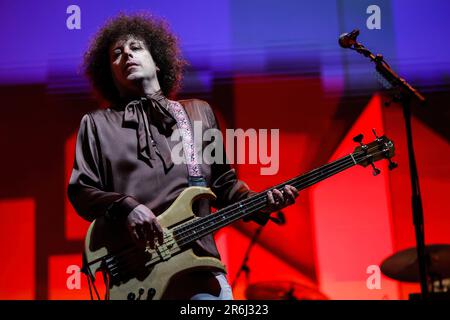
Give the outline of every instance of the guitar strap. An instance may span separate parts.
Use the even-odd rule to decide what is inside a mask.
[[[169,100],[168,107],[169,110],[177,121],[177,126],[181,133],[183,144],[183,149],[185,157],[187,167],[188,171],[188,176],[189,186],[201,186],[206,187],[207,185],[206,181],[204,177],[198,160],[199,154],[196,149],[193,135],[192,131],[192,127],[187,114],[185,110],[181,104],[176,101]]]

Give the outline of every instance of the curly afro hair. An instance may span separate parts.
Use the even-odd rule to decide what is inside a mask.
[[[119,101],[120,98],[119,93],[114,83],[110,66],[109,52],[110,46],[119,40],[131,35],[144,41],[146,46],[160,70],[157,75],[160,86],[164,95],[169,96],[174,95],[180,86],[183,71],[186,61],[182,59],[178,46],[176,37],[171,33],[165,21],[156,18],[148,14],[144,13],[129,15],[122,13],[107,21],[105,25],[98,31],[91,43],[84,57],[84,70],[91,82],[94,88],[105,99],[113,103]]]

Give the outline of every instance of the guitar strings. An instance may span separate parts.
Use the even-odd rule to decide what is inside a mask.
[[[186,226],[180,226],[173,229],[173,232],[179,232],[178,236],[188,230],[192,227],[196,227],[205,222],[209,222],[210,219],[214,219],[218,215],[222,214],[225,210],[227,211],[236,209],[240,206],[240,202],[246,202],[246,201],[250,204],[256,200],[261,200],[256,198],[263,196],[268,191],[272,189],[277,188],[284,184],[292,184],[297,179],[301,178],[306,179],[312,178],[317,171],[322,169],[331,164],[328,164],[321,167],[317,168],[302,176],[293,178],[281,184],[274,186],[271,188],[258,193],[249,199],[245,199],[242,201],[233,204],[224,209],[218,210],[215,214],[202,218],[190,223]],[[352,159],[347,156],[342,158],[335,161],[334,166],[343,164],[342,160],[346,160]],[[327,170],[334,168],[330,166]],[[245,203],[245,207],[249,204]]]
[[[207,223],[216,219],[222,214],[224,210],[231,212],[237,209],[240,211],[240,203],[238,202],[225,209],[219,210],[214,214],[198,220],[194,223],[174,230],[176,232],[181,229],[186,228],[177,234],[177,237],[191,230],[191,227],[199,227],[203,221]],[[265,193],[269,190],[276,188],[280,188],[277,185],[273,187],[261,192],[249,199],[244,199],[248,202],[243,205],[247,207],[253,203],[258,203],[262,200],[266,201]],[[307,181],[312,179],[314,180],[316,179],[315,175],[316,175],[315,171],[310,174],[303,175],[289,180],[282,184],[297,184],[303,182],[302,180]],[[326,171],[337,169],[340,170],[345,167],[349,163],[351,158],[342,158],[337,160],[334,165],[329,167]],[[325,175],[323,172],[320,172],[321,177]],[[263,195],[265,199],[260,199]]]
[[[280,188],[282,185],[295,183],[296,180],[299,181],[302,179],[308,179],[313,177],[313,174],[317,173],[322,174],[322,172],[318,172],[328,166],[327,170],[334,168],[339,165],[348,160],[352,159],[350,155],[346,156],[341,158],[337,160],[332,163],[326,164],[311,171],[299,177],[295,177],[287,181],[264,191],[260,192],[252,197],[250,203],[256,200],[260,200],[255,198],[257,198],[261,195],[272,189],[276,188]],[[195,227],[204,222],[207,222],[208,219],[217,215],[225,209],[221,209],[213,215],[199,219],[197,221],[189,223],[187,226],[182,226],[174,228],[173,231],[176,232],[179,230],[186,231],[182,228],[188,228]],[[239,202],[236,203],[231,205],[226,208],[226,210],[230,210],[234,207],[239,207]],[[361,155],[365,156],[367,151],[352,154],[357,157]],[[244,200],[240,202],[248,201],[249,199]]]
[[[214,215],[214,220],[213,218],[209,219],[202,224],[205,225],[219,221],[214,227],[219,227],[224,226],[234,221],[242,218],[242,214],[244,216],[249,215],[255,211],[259,210],[263,208],[267,202],[267,197],[261,198],[257,195],[258,199],[252,200],[250,203],[245,205],[247,209],[245,210],[250,213],[243,213],[241,209],[238,207],[228,212],[228,216],[218,216]],[[182,246],[197,239],[189,239],[192,237],[192,230],[201,226],[202,225],[198,225],[182,232],[182,238],[177,234],[176,241]],[[201,237],[209,233],[208,226],[206,228],[197,232],[194,231],[195,238]],[[350,167],[354,164],[353,161],[341,164],[338,172],[346,167]],[[308,183],[305,187],[316,182],[316,178],[314,177]],[[296,186],[296,182],[290,184]],[[318,177],[321,179],[324,177]],[[309,180],[305,180],[305,182]]]
[[[361,152],[362,156],[361,158],[354,162],[352,158],[348,156],[335,161],[333,165],[328,168],[323,172],[320,172],[320,177],[314,177],[307,174],[294,178],[289,181],[282,184],[296,184],[300,185],[303,183],[308,182],[302,188],[306,188],[318,181],[319,181],[328,177],[325,175],[332,175],[343,170],[348,166],[348,168],[354,165],[356,161],[358,164],[363,159],[374,155],[368,156],[367,157],[366,152]],[[215,220],[222,220],[225,224],[229,224],[228,221],[238,220],[243,217],[236,217],[236,213],[230,213],[237,209],[238,216],[242,211],[237,203],[233,209],[227,209],[229,216],[225,219],[219,216],[221,211],[213,215],[201,219],[202,224],[197,223],[194,227],[188,226],[188,229],[184,230],[178,235],[187,233],[203,224],[209,224]],[[245,206],[251,208],[245,211],[251,211],[267,202],[266,197],[260,199],[260,195],[264,195],[267,190],[266,190],[251,198],[257,198],[248,201]],[[189,235],[176,239],[178,243],[182,242],[191,236]],[[198,235],[204,233],[202,229],[200,232],[194,234],[197,239]],[[387,152],[384,150],[376,153],[375,154]],[[208,233],[212,230],[203,229]],[[360,157],[357,154],[355,158]],[[379,146],[374,147],[379,149]],[[243,216],[248,215],[244,213]],[[185,242],[181,245],[187,244]]]

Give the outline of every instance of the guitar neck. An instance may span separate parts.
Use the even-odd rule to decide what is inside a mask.
[[[280,190],[286,185],[291,185],[295,187],[299,190],[302,190],[349,168],[357,164],[358,160],[354,154],[351,154],[335,161],[293,178],[271,188],[219,210],[214,214],[201,218],[177,228],[173,230],[175,238],[180,246],[188,245],[204,236],[220,229],[236,221],[252,214],[264,208],[267,204],[267,191],[275,188]]]

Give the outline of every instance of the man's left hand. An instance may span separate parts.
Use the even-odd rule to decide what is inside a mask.
[[[295,201],[299,194],[298,190],[294,187],[290,185],[285,185],[282,192],[275,188],[267,192],[267,206],[260,211],[264,213],[269,213],[280,210],[290,205],[295,203]]]

